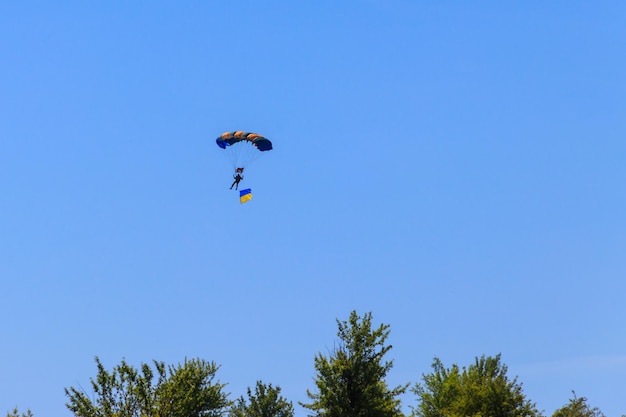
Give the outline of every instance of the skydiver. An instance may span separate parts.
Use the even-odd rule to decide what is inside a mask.
[[[235,176],[234,174],[233,176],[234,180],[230,188],[231,190],[235,185],[235,189],[238,190],[238,185],[240,181],[244,178],[238,171]]]

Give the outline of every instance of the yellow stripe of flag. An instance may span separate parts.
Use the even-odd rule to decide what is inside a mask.
[[[252,196],[251,189],[243,189],[245,190],[240,190],[240,203],[242,204],[252,199]]]

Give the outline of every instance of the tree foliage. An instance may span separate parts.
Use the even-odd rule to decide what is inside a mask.
[[[7,412],[7,417],[33,417],[33,414],[29,408],[26,412],[20,412],[18,409],[18,407],[15,407],[11,412]]]
[[[64,389],[69,400],[66,406],[76,417],[219,417],[228,405],[227,394],[222,391],[225,385],[213,381],[219,367],[214,363],[198,359],[188,360],[176,366],[167,366],[162,362],[153,361],[154,369],[146,364],[141,364],[140,370],[123,361],[110,372],[106,370],[100,360],[96,357],[98,373],[95,379],[91,379],[93,398],[89,397],[85,391],[72,387]]]
[[[552,417],[605,417],[598,407],[590,407],[587,403],[587,399],[584,397],[577,397],[574,391],[572,391],[574,397],[568,401],[570,402],[565,406],[555,411]]]
[[[423,375],[423,384],[416,384],[412,390],[418,397],[418,406],[414,408],[414,415],[419,417],[533,417],[541,415],[536,408],[523,394],[521,384],[517,384],[517,378],[510,380],[507,376],[507,368],[500,360],[500,354],[495,357],[486,357],[476,358],[475,363],[466,368],[461,369],[456,364],[447,369],[439,359],[435,358],[432,365],[433,373]]]
[[[234,404],[229,413],[230,417],[293,417],[294,413],[293,404],[280,395],[281,387],[273,387],[271,384],[267,385],[258,380],[253,394],[248,386],[247,393],[247,399],[242,396]]]
[[[314,364],[317,373],[315,380],[317,392],[307,391],[308,397],[312,400],[312,404],[300,404],[321,417],[394,417],[401,416],[399,395],[405,392],[409,384],[390,389],[384,381],[394,362],[382,360],[393,346],[384,344],[390,332],[389,325],[382,324],[376,329],[372,329],[372,314],[368,313],[361,317],[353,310],[348,321],[337,321],[339,342],[334,351],[328,357],[320,353],[315,357]]]

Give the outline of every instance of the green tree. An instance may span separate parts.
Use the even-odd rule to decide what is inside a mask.
[[[523,393],[521,384],[517,383],[517,378],[510,380],[507,376],[507,367],[501,363],[500,354],[495,357],[486,357],[476,358],[475,363],[466,368],[461,369],[456,364],[447,369],[439,359],[435,358],[432,365],[433,373],[423,375],[423,384],[416,384],[412,390],[418,397],[418,405],[413,410],[413,415],[419,417],[534,417],[542,415],[537,411],[534,403],[530,402]]]
[[[328,356],[318,353],[315,358],[314,365],[317,372],[315,380],[317,392],[307,391],[308,397],[312,400],[311,404],[300,404],[320,417],[392,417],[401,416],[400,401],[397,397],[406,391],[409,384],[390,389],[384,381],[394,362],[382,360],[393,346],[384,344],[390,332],[389,325],[382,324],[376,329],[372,329],[372,314],[368,313],[361,317],[353,310],[348,321],[337,321],[339,342],[334,351]]]
[[[229,413],[230,417],[293,417],[294,413],[293,404],[280,395],[281,387],[273,387],[271,384],[267,385],[258,380],[253,394],[248,386],[247,393],[247,400],[242,396],[234,404]]]
[[[213,417],[222,415],[228,405],[227,394],[222,391],[225,385],[213,382],[219,367],[214,363],[199,359],[187,360],[177,366],[166,366],[163,362],[153,361],[154,369],[146,364],[141,364],[141,369],[136,369],[123,360],[110,372],[106,370],[100,360],[95,357],[99,375],[91,381],[93,392],[92,398],[85,392],[72,387],[64,389],[69,400],[66,406],[75,416],[84,417]]]
[[[225,385],[214,381],[216,373],[220,367],[213,362],[208,362],[199,359],[185,360],[182,365],[168,366],[169,376],[156,390],[158,417],[218,417],[224,414],[226,409],[230,404],[227,398],[228,394],[223,391]]]
[[[587,399],[584,397],[577,397],[574,391],[572,391],[574,397],[568,401],[570,402],[565,406],[557,410],[551,417],[604,417],[604,415],[599,408],[595,407],[591,408],[587,403]]]
[[[30,409],[26,409],[28,410],[25,412],[20,413],[17,407],[15,407],[11,412],[7,412],[7,417],[33,417],[33,414]]]

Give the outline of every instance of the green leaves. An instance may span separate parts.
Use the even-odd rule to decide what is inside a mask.
[[[20,412],[16,406],[12,411],[7,413],[7,417],[33,417],[33,414],[29,408],[26,412]]]
[[[523,394],[521,384],[517,384],[517,378],[510,380],[507,376],[507,368],[500,360],[500,355],[495,356],[476,358],[475,363],[461,370],[458,365],[454,365],[450,368],[445,368],[443,364],[438,358],[434,359],[432,366],[433,372],[429,374],[423,375],[423,384],[416,384],[412,391],[419,397],[418,405],[414,410],[414,415],[418,417],[455,417],[537,417],[541,415],[532,403]]]
[[[73,387],[64,390],[69,400],[66,406],[76,417],[207,417],[220,416],[229,403],[223,389],[225,385],[213,382],[218,366],[200,359],[188,360],[177,366],[166,367],[163,362],[153,361],[155,371],[148,364],[141,364],[140,371],[123,360],[110,372],[105,369],[98,357],[95,357],[98,370],[96,378],[91,380],[93,399],[84,392]]]
[[[403,415],[400,411],[400,400],[395,397],[405,392],[408,385],[389,389],[384,379],[393,365],[393,361],[382,361],[392,346],[384,344],[389,334],[389,325],[382,325],[372,330],[372,314],[368,313],[361,317],[353,310],[348,321],[338,321],[338,345],[328,357],[320,353],[316,355],[314,363],[317,374],[315,381],[317,392],[307,391],[308,397],[314,401],[310,404],[300,404],[306,408],[314,411],[316,416],[327,417],[393,417]]]
[[[294,417],[294,412],[292,403],[283,398],[280,394],[281,388],[272,386],[271,384],[267,385],[258,380],[253,394],[250,388],[247,389],[247,401],[243,396],[239,398],[229,412],[230,417]]]
[[[584,397],[577,397],[575,393],[572,390],[573,398],[569,400],[569,403],[565,406],[557,410],[551,417],[605,417],[598,407],[590,407],[587,403],[587,399]]]
[[[221,416],[225,408],[230,404],[227,398],[227,394],[222,391],[226,385],[212,382],[219,367],[213,362],[209,362],[199,359],[187,360],[181,365],[174,367],[170,366],[168,369],[170,377],[162,382],[156,391],[158,416],[163,417],[191,416],[214,417]]]
[[[97,376],[91,380],[91,393],[72,387],[64,389],[68,400],[66,407],[77,417],[223,417],[226,413],[230,417],[294,417],[293,404],[281,396],[281,388],[257,381],[253,391],[248,386],[247,397],[242,396],[234,402],[229,401],[224,385],[215,379],[219,365],[200,359],[185,359],[183,363],[173,366],[155,360],[151,365],[143,363],[137,369],[123,360],[109,372],[96,356]],[[360,316],[353,310],[347,321],[336,320],[338,328],[336,345],[328,355],[318,353],[314,359],[316,389],[305,391],[312,403],[300,405],[313,412],[311,417],[403,417],[399,396],[407,390],[408,384],[390,388],[385,381],[394,361],[385,359],[392,347],[386,341],[390,333],[390,325],[373,326],[371,313]],[[412,417],[540,417],[541,414],[523,392],[521,383],[507,375],[508,369],[501,361],[501,356],[490,357],[482,355],[466,368],[455,365],[447,368],[439,358],[434,357],[431,373],[423,374],[421,382],[414,385],[412,390],[418,397],[417,407],[413,407]],[[597,407],[591,408],[584,397],[576,397],[575,393],[569,403],[555,412],[551,417],[605,417]],[[20,413],[16,407],[7,417],[33,417],[33,412]]]

